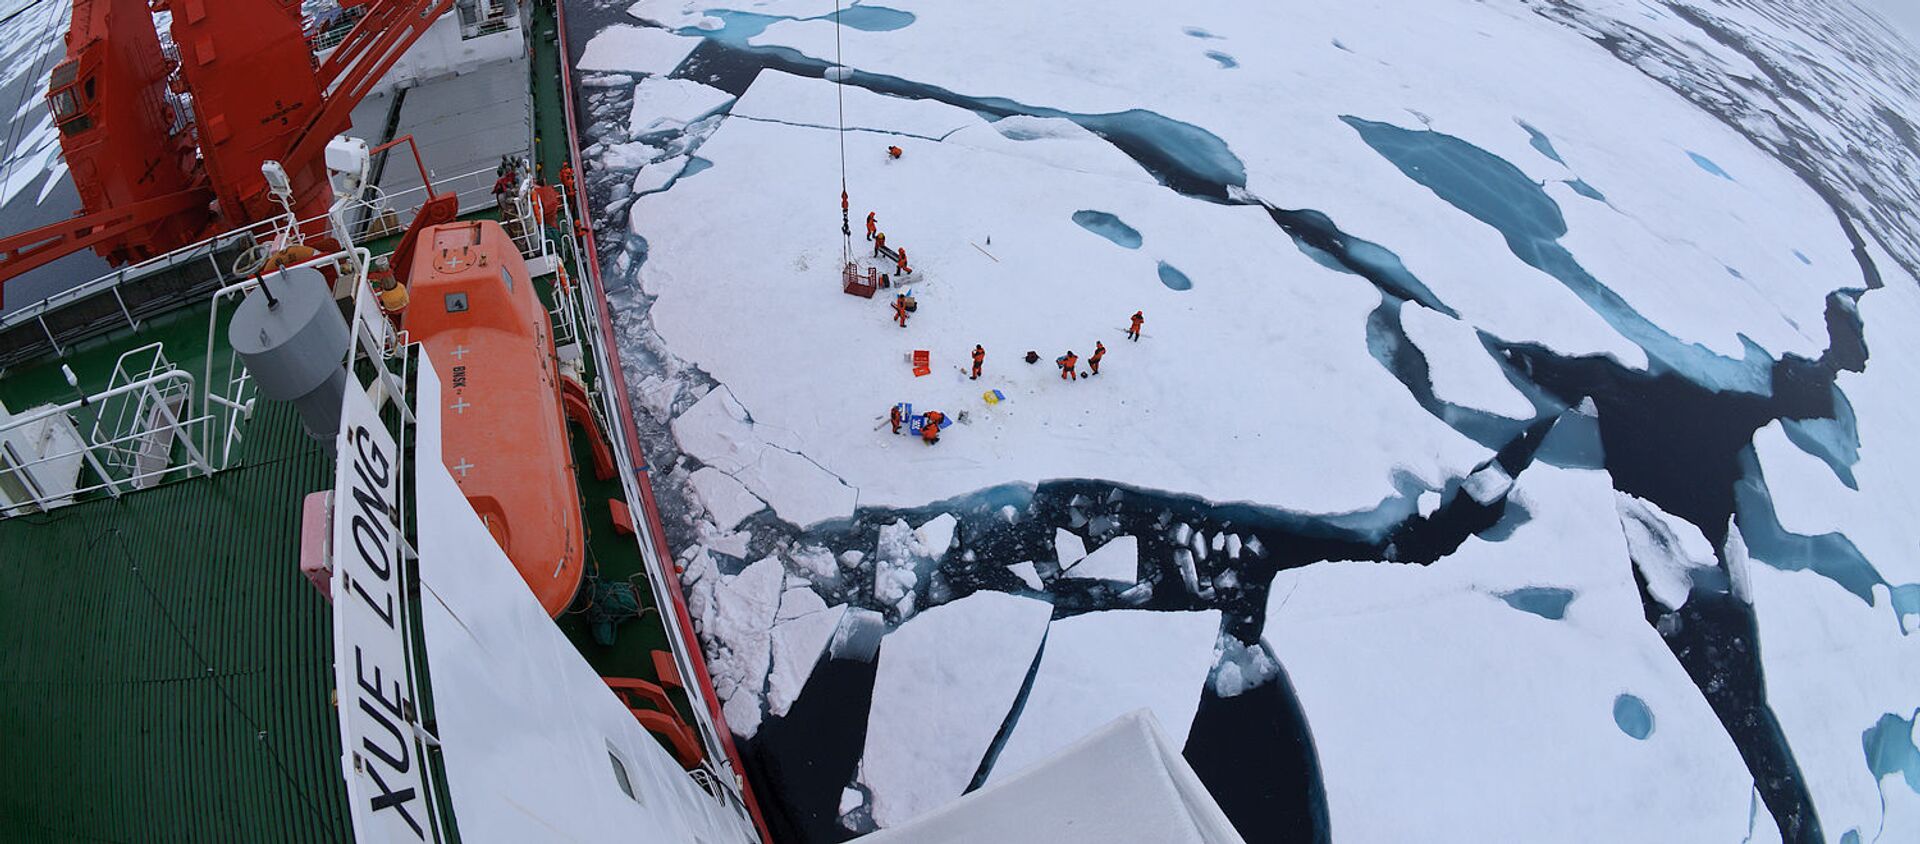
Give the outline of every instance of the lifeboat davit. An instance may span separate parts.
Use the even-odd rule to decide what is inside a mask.
[[[583,579],[583,528],[550,320],[517,249],[498,222],[483,220],[436,225],[421,232],[408,275],[410,303],[404,312],[404,326],[412,340],[424,343],[442,380],[442,457],[461,489],[549,614],[556,617],[571,603]]]

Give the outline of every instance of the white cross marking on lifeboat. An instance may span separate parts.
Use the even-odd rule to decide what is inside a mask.
[[[457,345],[455,349],[451,353],[454,358],[463,360],[465,354],[469,353],[469,349],[463,345]]]
[[[463,415],[466,408],[472,406],[471,403],[466,402],[462,396],[453,404],[449,406],[458,413]]]
[[[448,268],[458,270],[463,263],[459,257],[455,256],[448,259]]]
[[[452,467],[455,471],[458,471],[463,479],[466,477],[469,470],[477,467],[469,462],[463,457],[460,462]]]

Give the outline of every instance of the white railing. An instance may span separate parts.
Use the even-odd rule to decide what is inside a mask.
[[[71,419],[75,410],[88,409],[95,411],[120,398],[136,395],[178,395],[182,399],[177,409],[166,400],[152,403],[151,424],[141,423],[118,435],[84,438],[80,447],[42,456],[8,467],[20,478],[28,477],[34,468],[80,457],[93,474],[92,482],[78,481],[73,487],[46,491],[33,484],[25,484],[31,500],[0,506],[0,518],[47,509],[102,490],[114,497],[157,483],[168,475],[182,470],[210,473],[214,470],[193,437],[194,430],[208,421],[207,415],[194,415],[192,400],[195,385],[192,374],[175,368],[124,383],[92,395],[18,416],[0,426],[0,442],[9,434],[63,415]],[[117,454],[129,449],[144,453],[157,438],[166,441],[166,454],[155,456],[153,466],[139,463],[117,470],[112,462]],[[184,462],[172,456],[173,445],[178,443],[186,453]]]

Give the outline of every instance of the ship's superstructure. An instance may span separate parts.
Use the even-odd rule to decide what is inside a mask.
[[[0,767],[41,772],[0,799],[0,837],[120,840],[587,840],[616,836],[655,840],[749,841],[762,837],[662,543],[598,284],[571,187],[545,185],[572,156],[567,86],[551,10],[484,1],[458,4],[349,4],[371,16],[404,5],[404,25],[428,33],[429,55],[401,58],[398,37],[363,18],[318,28],[296,59],[355,78],[353,138],[327,142],[318,182],[268,162],[253,175],[272,214],[175,249],[127,250],[119,258],[148,258],[0,317],[0,629],[4,719],[18,738],[0,745]],[[191,0],[167,4],[175,37],[235,12]],[[379,71],[364,79],[330,57],[369,48]],[[160,52],[87,52],[135,71]],[[84,96],[87,61],[55,71],[55,101],[73,68]],[[489,98],[476,93],[517,72],[519,91]],[[325,187],[324,214],[302,192]],[[152,225],[194,225],[170,211]],[[101,27],[138,29],[102,12]]]

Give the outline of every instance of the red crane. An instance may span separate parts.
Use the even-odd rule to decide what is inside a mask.
[[[116,265],[142,260],[282,212],[260,171],[263,161],[280,161],[293,188],[293,209],[301,220],[324,215],[333,198],[323,159],[327,141],[349,128],[352,108],[455,0],[346,0],[343,4],[366,12],[324,62],[317,61],[305,36],[300,0],[74,0],[64,60],[52,70],[47,97],[83,208],[73,219],[0,239],[0,283],[87,247]],[[172,12],[170,33],[179,57],[163,52],[150,12]],[[179,110],[190,102],[191,120]]]

